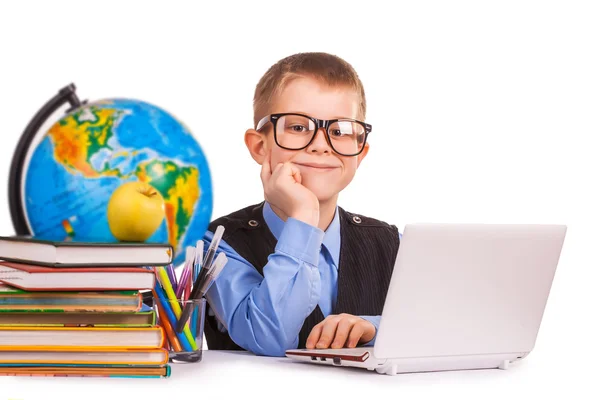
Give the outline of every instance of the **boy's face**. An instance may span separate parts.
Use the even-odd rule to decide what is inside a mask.
[[[325,201],[333,198],[351,182],[359,165],[367,153],[369,144],[367,142],[361,154],[354,156],[343,156],[334,152],[327,141],[325,129],[319,129],[316,136],[309,146],[301,150],[287,150],[280,147],[275,143],[272,123],[267,123],[260,133],[250,129],[246,134],[246,143],[254,159],[261,165],[266,155],[270,151],[271,169],[274,170],[278,163],[289,162],[297,166],[301,173],[303,185],[312,191],[320,201]],[[357,93],[350,88],[326,86],[313,79],[307,78],[298,78],[289,83],[275,100],[270,113],[299,113],[320,119],[350,118],[359,120],[359,99]]]

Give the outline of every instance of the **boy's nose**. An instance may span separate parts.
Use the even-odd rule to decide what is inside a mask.
[[[326,137],[327,134],[325,128],[319,128],[313,140],[309,146],[307,150],[314,153],[323,153],[327,152],[327,153],[331,151],[329,144]]]

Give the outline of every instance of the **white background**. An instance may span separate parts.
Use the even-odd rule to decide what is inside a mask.
[[[367,121],[373,125],[370,150],[351,185],[340,196],[341,207],[402,226],[409,222],[462,222],[567,223],[567,237],[536,347],[523,377],[516,373],[500,382],[466,374],[458,386],[444,374],[438,378],[406,380],[392,389],[392,397],[424,395],[488,397],[579,393],[578,398],[599,398],[596,380],[600,338],[598,228],[600,213],[598,138],[600,122],[600,7],[593,1],[411,2],[309,2],[259,2],[204,4],[199,2],[105,1],[2,2],[0,6],[0,187],[6,189],[11,156],[20,134],[35,112],[64,85],[74,82],[81,98],[131,97],[151,102],[173,113],[191,128],[209,159],[215,197],[213,218],[263,199],[258,169],[243,144],[243,132],[252,125],[252,100],[254,88],[263,73],[280,58],[301,51],[327,51],[343,57],[356,68],[365,86],[367,97]],[[282,395],[301,393],[311,374],[298,379],[301,389],[280,388],[276,379],[269,376],[253,384],[252,393],[259,394],[261,384]],[[33,389],[0,380],[0,398],[36,398]],[[0,235],[14,234],[5,189],[0,199]],[[390,388],[363,382],[361,394]],[[321,396],[338,393],[339,387],[317,387]],[[351,384],[362,385],[358,374]],[[418,388],[433,384],[436,390]],[[39,399],[50,395],[40,390]]]

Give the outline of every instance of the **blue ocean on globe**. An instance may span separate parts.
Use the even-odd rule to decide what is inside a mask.
[[[131,181],[145,181],[161,192],[165,202],[165,218],[161,226],[146,242],[170,243],[175,251],[174,264],[181,264],[185,258],[185,247],[196,245],[196,241],[202,238],[211,218],[213,203],[212,184],[207,160],[199,144],[185,125],[163,109],[143,101],[127,99],[108,99],[87,104],[64,116],[51,127],[33,152],[25,174],[24,195],[26,218],[34,235],[56,240],[68,239],[112,242],[116,241],[109,228],[107,217],[107,205],[113,191],[123,183]]]

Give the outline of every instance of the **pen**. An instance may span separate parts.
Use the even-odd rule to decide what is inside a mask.
[[[182,275],[180,281],[177,287],[176,294],[177,299],[181,299],[190,278],[190,271],[187,266],[183,269]]]
[[[195,248],[195,256],[193,268],[193,281],[195,281],[198,277],[203,260],[204,240],[197,240]],[[192,314],[191,327],[194,337],[198,336],[198,307],[194,307]],[[191,293],[191,285],[190,288],[190,293],[186,293],[186,299],[184,300],[189,300]]]
[[[193,326],[192,331],[196,338],[200,335],[200,329],[202,326],[202,320],[206,317],[202,314],[207,311],[206,310],[206,306],[203,304],[201,304],[205,306],[205,309],[200,311],[197,309],[200,307],[195,307],[193,312],[192,315]]]
[[[218,276],[224,267],[228,260],[225,253],[219,253],[209,272],[206,280],[202,284],[201,293],[201,297],[204,296],[214,281]]]
[[[191,293],[192,282],[193,278],[192,276],[193,272],[192,269],[190,269],[188,274],[188,278],[185,284],[184,294],[183,295],[184,297],[182,298],[186,301],[190,299],[189,298]]]
[[[198,277],[195,281],[189,299],[192,300],[198,300],[200,297],[201,287],[208,271],[209,266],[212,264],[214,256],[222,237],[224,230],[224,226],[219,225],[216,229],[212,240],[207,251],[206,257],[203,259],[202,268]],[[192,303],[187,303],[184,309],[175,329],[176,332],[181,332],[184,328],[186,322],[189,318],[193,308],[194,308]]]
[[[224,226],[218,226],[216,230],[213,238],[207,251],[206,257],[204,258],[201,271],[195,283],[197,283],[196,291],[191,295],[195,298],[198,298],[199,292],[201,288],[201,284],[205,279],[208,272],[213,263],[215,254],[219,244],[221,240],[224,229]]]
[[[181,298],[187,285],[188,279],[191,279],[191,268],[194,261],[195,253],[195,248],[189,245],[186,249],[186,254],[183,272],[180,280],[176,290],[176,296],[179,300]]]
[[[204,247],[204,243],[203,240],[198,240],[196,243],[194,265],[193,272],[193,277],[194,281],[196,280],[200,271],[201,266],[203,262]]]
[[[168,276],[172,286],[173,286],[174,290],[177,290],[177,280],[173,265],[171,262],[169,265],[168,263],[167,270]]]
[[[215,254],[222,237],[225,228],[221,225],[219,225],[216,230],[207,252],[206,256],[203,261],[202,268],[200,272],[200,278],[203,274],[206,275],[208,268],[213,264]]]

